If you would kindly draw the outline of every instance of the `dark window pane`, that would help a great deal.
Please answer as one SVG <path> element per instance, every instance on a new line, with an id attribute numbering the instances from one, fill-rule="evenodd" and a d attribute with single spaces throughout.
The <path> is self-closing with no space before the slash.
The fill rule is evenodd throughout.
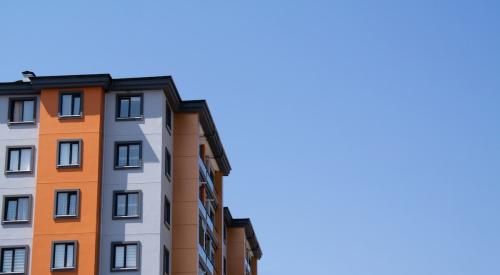
<path id="1" fill-rule="evenodd" d="M 70 163 L 70 144 L 68 143 L 60 143 L 59 160 L 59 165 L 69 165 Z"/>
<path id="2" fill-rule="evenodd" d="M 139 198 L 137 193 L 131 193 L 133 194 L 128 194 L 128 204 L 127 208 L 128 216 L 137 216 L 138 214 Z"/>
<path id="3" fill-rule="evenodd" d="M 9 199 L 7 203 L 6 220 L 7 221 L 14 221 L 16 220 L 17 210 L 17 200 L 13 199 Z"/>
<path id="4" fill-rule="evenodd" d="M 135 96 L 130 98 L 130 117 L 140 117 L 141 115 L 141 97 L 139 96 Z"/>
<path id="5" fill-rule="evenodd" d="M 56 215 L 66 215 L 67 213 L 67 209 L 68 193 L 61 192 L 63 193 L 57 193 L 57 206 Z"/>
<path id="6" fill-rule="evenodd" d="M 73 110 L 72 114 L 75 115 L 80 115 L 81 111 L 80 109 L 81 103 L 81 97 L 78 95 L 74 95 L 73 98 Z"/>
<path id="7" fill-rule="evenodd" d="M 119 110 L 120 112 L 119 117 L 124 118 L 129 117 L 129 100 L 127 99 L 120 99 L 120 105 Z"/>
<path id="8" fill-rule="evenodd" d="M 15 122 L 21 122 L 23 119 L 23 102 L 21 101 L 15 101 L 13 104 L 13 108 L 12 121 Z"/>
<path id="9" fill-rule="evenodd" d="M 140 145 L 136 144 L 132 144 L 130 145 L 129 146 L 129 166 L 139 166 L 140 164 Z"/>
<path id="10" fill-rule="evenodd" d="M 126 145 L 120 145 L 122 146 L 118 146 L 118 166 L 127 166 L 128 150 L 128 146 Z"/>
<path id="11" fill-rule="evenodd" d="M 2 272 L 8 273 L 6 272 L 12 272 L 12 260 L 14 257 L 14 250 L 10 249 L 6 249 L 2 251 L 2 258 L 3 256 L 2 263 Z"/>
<path id="12" fill-rule="evenodd" d="M 72 95 L 68 94 L 66 95 L 62 95 L 61 110 L 61 115 L 64 116 L 72 115 L 72 111 L 71 113 L 72 107 Z"/>
<path id="13" fill-rule="evenodd" d="M 116 215 L 119 216 L 125 216 L 126 214 L 126 195 L 124 194 L 120 194 L 116 196 Z"/>
<path id="14" fill-rule="evenodd" d="M 17 171 L 19 170 L 19 166 L 20 150 L 12 149 L 9 152 L 9 166 L 8 170 L 11 171 Z"/>
<path id="15" fill-rule="evenodd" d="M 23 119 L 21 119 L 25 122 L 34 121 L 34 101 L 24 101 L 23 112 Z"/>
<path id="16" fill-rule="evenodd" d="M 53 257 L 54 257 L 53 267 L 56 268 L 64 268 L 65 266 L 64 261 L 65 263 L 65 244 L 55 244 L 54 247 L 54 253 Z"/>
<path id="17" fill-rule="evenodd" d="M 116 246 L 115 249 L 115 259 L 114 264 L 115 268 L 121 268 L 125 267 L 125 247 L 123 246 Z"/>

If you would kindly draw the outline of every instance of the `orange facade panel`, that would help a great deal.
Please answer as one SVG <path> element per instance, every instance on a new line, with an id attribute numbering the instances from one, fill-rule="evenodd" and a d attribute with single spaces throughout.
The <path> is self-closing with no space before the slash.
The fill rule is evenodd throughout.
<path id="1" fill-rule="evenodd" d="M 67 92 L 56 89 L 41 90 L 40 101 L 40 122 L 38 155 L 36 197 L 33 242 L 32 272 L 38 275 L 51 274 L 52 245 L 53 241 L 77 241 L 76 255 L 76 270 L 60 272 L 57 274 L 98 274 L 98 255 L 99 247 L 101 168 L 103 129 L 104 89 L 91 87 L 70 90 L 80 92 L 83 103 L 83 117 L 59 118 L 60 92 Z M 78 216 L 74 218 L 58 219 L 54 218 L 56 190 L 79 190 L 79 202 Z M 58 144 L 60 140 L 76 140 L 80 142 L 80 166 L 72 168 L 58 168 L 57 164 Z"/>

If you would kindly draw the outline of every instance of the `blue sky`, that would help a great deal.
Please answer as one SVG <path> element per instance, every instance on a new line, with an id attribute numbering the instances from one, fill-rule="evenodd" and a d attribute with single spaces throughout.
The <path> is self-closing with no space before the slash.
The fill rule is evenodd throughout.
<path id="1" fill-rule="evenodd" d="M 500 1 L 471 1 L 355 1 L 263 1 L 63 1 L 4 1 L 0 9 L 0 81 L 18 80 L 21 71 L 29 69 L 40 75 L 90 73 L 110 73 L 115 77 L 172 75 L 184 99 L 207 98 L 233 168 L 226 182 L 225 200 L 236 217 L 251 217 L 264 252 L 260 274 L 423 275 L 481 275 L 500 274 L 500 126 Z"/>

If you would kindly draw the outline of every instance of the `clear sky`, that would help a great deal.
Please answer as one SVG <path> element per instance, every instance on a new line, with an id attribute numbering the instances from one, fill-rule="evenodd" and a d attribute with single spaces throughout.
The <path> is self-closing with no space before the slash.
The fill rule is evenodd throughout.
<path id="1" fill-rule="evenodd" d="M 500 275 L 500 2 L 496 0 L 454 1 L 421 0 L 415 1 L 299 0 L 205 1 L 65 1 L 2 1 L 0 8 L 0 81 L 20 80 L 20 72 L 29 69 L 40 75 L 92 73 L 109 73 L 116 77 L 172 75 L 184 99 L 207 99 L 233 168 L 231 175 L 226 180 L 225 199 L 235 217 L 251 217 L 264 253 L 260 268 L 262 275 L 288 274 L 391 275 Z"/>

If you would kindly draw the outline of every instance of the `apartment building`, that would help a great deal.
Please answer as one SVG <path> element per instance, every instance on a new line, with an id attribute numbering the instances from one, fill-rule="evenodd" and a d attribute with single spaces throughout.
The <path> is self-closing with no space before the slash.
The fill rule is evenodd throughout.
<path id="1" fill-rule="evenodd" d="M 88 275 L 92 274 L 229 275 L 257 275 L 257 262 L 263 255 L 249 219 L 233 219 L 228 209 L 224 207 L 224 178 L 229 175 L 231 168 L 206 102 L 202 100 L 182 101 L 171 76 L 113 79 L 109 74 L 53 76 L 38 77 L 31 72 L 23 72 L 23 80 L 0 84 L 0 162 L 4 172 L 0 174 L 1 225 L 0 230 L 0 274 L 75 274 Z"/>

